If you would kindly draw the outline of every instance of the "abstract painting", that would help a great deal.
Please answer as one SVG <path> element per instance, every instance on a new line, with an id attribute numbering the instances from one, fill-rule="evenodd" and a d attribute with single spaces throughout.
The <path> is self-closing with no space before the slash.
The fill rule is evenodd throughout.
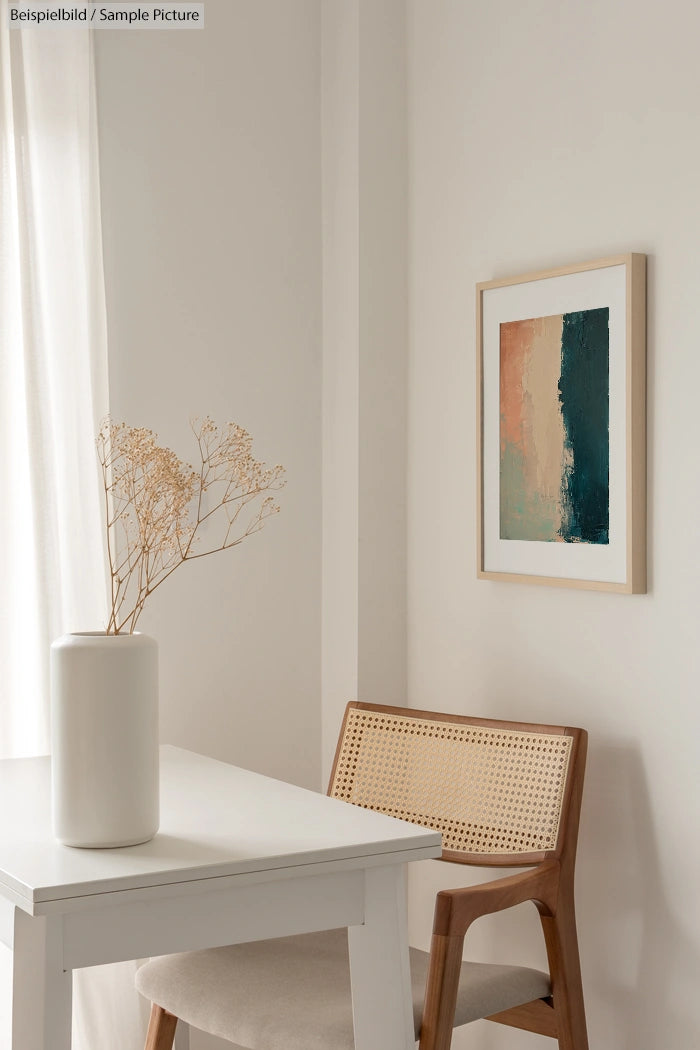
<path id="1" fill-rule="evenodd" d="M 645 481 L 645 256 L 636 253 L 477 285 L 477 335 L 479 375 L 479 465 L 478 513 L 479 577 L 640 593 L 646 589 Z"/>
<path id="2" fill-rule="evenodd" d="M 500 501 L 500 537 L 512 540 L 609 543 L 609 308 L 601 308 L 503 323 L 500 327 L 500 408 L 501 422 Z"/>

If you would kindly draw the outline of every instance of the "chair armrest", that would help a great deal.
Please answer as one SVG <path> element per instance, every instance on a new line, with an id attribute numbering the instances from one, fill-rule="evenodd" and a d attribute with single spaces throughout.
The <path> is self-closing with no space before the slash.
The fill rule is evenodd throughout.
<path id="1" fill-rule="evenodd" d="M 526 872 L 469 887 L 442 891 L 437 894 L 434 917 L 433 934 L 440 936 L 463 936 L 476 918 L 515 906 L 526 901 L 535 901 L 543 914 L 554 915 L 558 893 L 560 870 L 559 860 L 549 860 Z"/>

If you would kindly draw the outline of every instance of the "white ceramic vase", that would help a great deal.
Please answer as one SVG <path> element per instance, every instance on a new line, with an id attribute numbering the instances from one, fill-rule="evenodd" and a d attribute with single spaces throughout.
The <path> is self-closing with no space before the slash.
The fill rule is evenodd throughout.
<path id="1" fill-rule="evenodd" d="M 51 645 L 52 783 L 52 813 L 54 836 L 66 846 L 101 848 L 125 846 L 147 841 L 155 835 L 159 822 L 158 700 L 158 646 L 153 639 L 140 633 L 112 635 L 101 632 L 66 634 Z"/>

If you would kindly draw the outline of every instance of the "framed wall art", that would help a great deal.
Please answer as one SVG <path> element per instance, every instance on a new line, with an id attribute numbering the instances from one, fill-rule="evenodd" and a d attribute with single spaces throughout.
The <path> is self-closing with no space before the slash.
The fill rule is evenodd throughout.
<path id="1" fill-rule="evenodd" d="M 478 423 L 479 476 L 478 491 L 478 574 L 480 578 L 632 593 L 646 592 L 645 284 L 646 256 L 626 254 L 568 267 L 482 283 L 477 286 Z"/>

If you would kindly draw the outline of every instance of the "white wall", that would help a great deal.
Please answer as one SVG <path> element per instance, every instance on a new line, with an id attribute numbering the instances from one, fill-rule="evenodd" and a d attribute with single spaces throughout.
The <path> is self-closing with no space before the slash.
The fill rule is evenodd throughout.
<path id="1" fill-rule="evenodd" d="M 410 286 L 408 589 L 409 698 L 414 706 L 587 726 L 591 736 L 577 883 L 582 956 L 591 1045 L 606 1050 L 685 1050 L 700 1043 L 694 998 L 700 964 L 700 910 L 697 905 L 698 839 L 698 568 L 695 543 L 700 506 L 696 444 L 692 431 L 700 369 L 695 322 L 700 271 L 697 243 L 697 173 L 700 168 L 700 96 L 696 49 L 700 15 L 691 0 L 673 0 L 661 6 L 618 0 L 567 2 L 493 0 L 488 4 L 409 0 Z M 474 283 L 629 250 L 649 253 L 648 305 L 649 594 L 632 597 L 476 581 L 476 528 Z M 501 918 L 469 936 L 474 946 L 496 957 L 514 947 L 525 962 L 531 959 L 525 933 L 538 931 L 534 909 L 518 917 L 515 937 Z M 514 1048 L 542 1045 L 538 1039 L 481 1022 L 455 1039 L 455 1047 Z M 423 871 L 412 880 L 415 936 L 427 938 L 430 920 L 417 918 L 427 899 L 428 875 Z"/>
<path id="2" fill-rule="evenodd" d="M 324 0 L 322 7 L 323 418 L 322 748 L 327 777 L 345 704 L 358 696 L 403 704 L 406 693 L 406 547 L 407 219 L 406 23 L 404 0 Z"/>
<path id="3" fill-rule="evenodd" d="M 288 482 L 280 497 L 282 512 L 240 547 L 181 568 L 149 601 L 140 625 L 160 643 L 162 739 L 316 788 L 320 778 L 320 263 L 320 37 L 318 0 L 207 0 L 204 31 L 97 32 L 96 47 L 112 407 L 115 417 L 152 428 L 185 459 L 196 454 L 188 420 L 195 415 L 239 422 L 251 431 L 257 456 L 287 466 Z"/>

